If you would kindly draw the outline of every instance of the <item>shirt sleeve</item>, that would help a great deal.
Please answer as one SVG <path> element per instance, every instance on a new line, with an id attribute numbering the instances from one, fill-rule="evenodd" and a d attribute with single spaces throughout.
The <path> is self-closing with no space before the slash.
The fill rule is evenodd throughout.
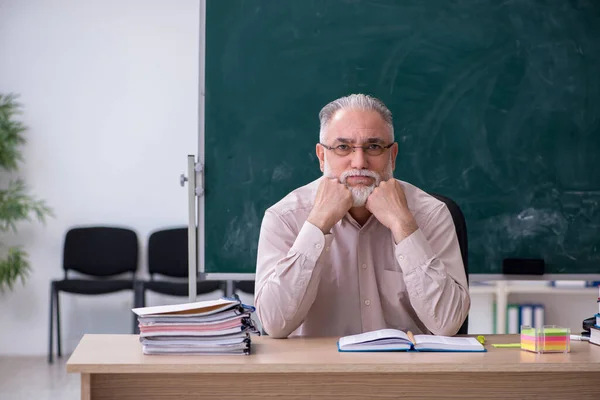
<path id="1" fill-rule="evenodd" d="M 424 227 L 418 229 L 395 246 L 395 256 L 398 264 L 403 272 L 405 282 L 411 304 L 419 318 L 432 333 L 438 335 L 453 335 L 457 333 L 466 317 L 470 306 L 470 299 L 465 271 L 452 217 L 447 207 L 444 203 L 430 215 Z"/>
<path id="2" fill-rule="evenodd" d="M 276 338 L 286 337 L 301 325 L 316 297 L 322 270 L 326 261 L 333 234 L 324 235 L 321 230 L 309 222 L 305 222 L 299 232 L 295 232 L 282 218 L 268 209 L 262 222 L 258 246 L 256 277 L 256 287 L 255 304 L 258 316 L 267 334 Z"/>

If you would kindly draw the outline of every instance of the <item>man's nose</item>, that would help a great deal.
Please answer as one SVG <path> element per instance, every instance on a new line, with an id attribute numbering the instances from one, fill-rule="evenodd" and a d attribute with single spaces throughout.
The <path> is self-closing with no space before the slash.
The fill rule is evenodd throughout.
<path id="1" fill-rule="evenodd" d="M 367 168 L 368 164 L 364 150 L 361 148 L 355 148 L 353 152 L 350 155 L 352 158 L 351 164 L 352 168 L 357 169 L 362 169 Z"/>

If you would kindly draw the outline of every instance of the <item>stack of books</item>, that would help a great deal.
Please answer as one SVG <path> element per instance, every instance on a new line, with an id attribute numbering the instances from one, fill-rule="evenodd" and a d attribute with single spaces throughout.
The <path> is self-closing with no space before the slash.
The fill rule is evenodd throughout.
<path id="1" fill-rule="evenodd" d="M 195 355 L 239 354 L 243 355 L 251 353 L 251 333 L 259 334 L 251 317 L 254 307 L 242 304 L 240 300 L 235 298 L 221 298 L 223 299 L 173 305 L 136 308 L 132 310 L 138 317 L 140 332 L 140 340 L 144 354 Z"/>
<path id="2" fill-rule="evenodd" d="M 597 300 L 598 308 L 598 312 L 595 316 L 596 320 L 595 325 L 590 328 L 590 343 L 597 344 L 595 345 L 600 345 L 600 286 L 598 286 L 599 291 L 599 295 Z"/>

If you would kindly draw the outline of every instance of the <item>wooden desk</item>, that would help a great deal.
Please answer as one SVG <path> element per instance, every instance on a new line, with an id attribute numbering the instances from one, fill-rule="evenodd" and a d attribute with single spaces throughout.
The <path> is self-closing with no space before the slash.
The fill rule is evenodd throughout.
<path id="1" fill-rule="evenodd" d="M 67 363 L 67 371 L 81 374 L 82 399 L 179 399 L 293 399 L 322 398 L 365 399 L 369 398 L 386 399 L 460 398 L 529 399 L 597 399 L 600 394 L 600 347 L 584 342 L 572 342 L 571 354 L 534 354 L 515 349 L 497 349 L 487 344 L 518 342 L 518 335 L 486 335 L 486 353 L 338 353 L 334 338 L 276 340 L 265 337 L 252 337 L 253 356 L 145 356 L 136 335 L 85 335 Z"/>

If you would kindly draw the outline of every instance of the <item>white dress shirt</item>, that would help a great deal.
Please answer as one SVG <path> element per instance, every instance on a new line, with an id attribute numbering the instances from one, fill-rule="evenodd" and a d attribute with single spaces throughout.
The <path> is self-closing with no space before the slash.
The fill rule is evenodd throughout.
<path id="1" fill-rule="evenodd" d="M 266 332 L 272 337 L 303 336 L 342 336 L 385 328 L 390 328 L 442 335 L 453 335 L 457 333 L 469 310 L 470 300 L 463 263 L 452 217 L 445 204 L 409 183 L 399 181 L 405 193 L 409 209 L 414 217 L 419 229 L 396 245 L 391 232 L 372 215 L 362 227 L 348 213 L 326 234 L 307 221 L 320 182 L 320 178 L 307 185 L 296 189 L 266 211 L 261 226 L 257 260 L 255 302 L 258 316 Z"/>

